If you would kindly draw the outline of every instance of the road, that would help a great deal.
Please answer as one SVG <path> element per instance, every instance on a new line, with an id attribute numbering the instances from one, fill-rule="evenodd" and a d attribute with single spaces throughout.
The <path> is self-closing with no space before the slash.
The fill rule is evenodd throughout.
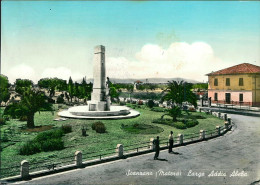
<path id="1" fill-rule="evenodd" d="M 109 163 L 84 168 L 43 177 L 20 183 L 25 184 L 114 184 L 168 184 L 184 185 L 195 184 L 239 184 L 243 185 L 250 184 L 258 184 L 260 179 L 260 141 L 260 123 L 259 118 L 239 115 L 230 115 L 235 123 L 234 128 L 224 136 L 215 139 L 173 149 L 176 154 L 168 154 L 167 150 L 161 151 L 159 156 L 160 160 L 153 160 L 153 153 L 120 160 Z M 211 172 L 220 176 L 210 176 Z M 234 176 L 231 177 L 232 172 Z"/>

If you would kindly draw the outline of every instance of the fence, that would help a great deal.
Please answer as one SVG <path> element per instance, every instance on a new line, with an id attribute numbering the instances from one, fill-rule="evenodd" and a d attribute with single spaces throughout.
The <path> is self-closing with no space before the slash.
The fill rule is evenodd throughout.
<path id="1" fill-rule="evenodd" d="M 213 100 L 211 106 L 212 105 L 213 106 L 212 104 L 216 104 L 217 107 L 221 108 L 221 107 L 225 108 L 236 109 L 246 110 L 250 110 L 251 107 L 254 106 L 252 102 L 248 102 L 232 101 L 228 102 L 224 100 L 216 100 L 218 101 Z M 206 105 L 205 103 L 204 105 Z"/>
<path id="2" fill-rule="evenodd" d="M 45 173 L 49 174 L 55 171 L 63 169 L 72 169 L 89 165 L 92 162 L 99 162 L 107 160 L 114 160 L 133 155 L 137 155 L 144 152 L 152 152 L 155 147 L 154 144 L 154 138 L 150 138 L 150 141 L 137 143 L 129 145 L 124 145 L 118 143 L 116 147 L 104 150 L 100 150 L 96 152 L 86 152 L 76 151 L 75 153 L 59 159 L 58 161 L 45 160 L 40 162 L 22 161 L 20 165 L 15 165 L 11 167 L 1 169 L 1 178 L 15 176 L 10 178 L 17 179 L 26 179 L 32 176 L 36 176 L 37 174 L 41 174 Z M 191 143 L 205 140 L 225 134 L 229 130 L 231 129 L 231 118 L 228 118 L 226 114 L 209 111 L 208 113 L 218 117 L 225 121 L 225 126 L 218 126 L 214 129 L 208 130 L 202 130 L 198 133 L 180 134 L 174 137 L 174 147 L 184 145 Z M 165 149 L 168 147 L 169 143 L 168 137 L 163 137 L 165 138 L 160 138 L 160 148 Z M 199 109 L 200 113 L 204 110 Z"/>

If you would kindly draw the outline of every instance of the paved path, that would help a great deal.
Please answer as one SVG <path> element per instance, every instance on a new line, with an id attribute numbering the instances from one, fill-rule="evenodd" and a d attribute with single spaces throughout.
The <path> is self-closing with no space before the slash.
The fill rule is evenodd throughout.
<path id="1" fill-rule="evenodd" d="M 99 165 L 62 173 L 39 178 L 25 182 L 28 184 L 114 184 L 172 184 L 183 184 L 187 185 L 192 184 L 239 184 L 244 185 L 253 183 L 260 180 L 260 149 L 259 145 L 260 137 L 260 125 L 259 118 L 237 115 L 230 116 L 236 123 L 235 129 L 224 136 L 212 140 L 173 149 L 180 154 L 168 154 L 166 150 L 160 153 L 161 160 L 153 160 L 153 153 Z M 221 173 L 227 176 L 211 177 L 207 176 L 213 171 Z M 242 176 L 230 177 L 230 173 L 237 170 Z M 146 175 L 133 175 L 133 172 L 146 172 Z M 131 172 L 129 176 L 125 175 L 130 171 Z M 160 171 L 164 173 L 164 177 Z M 194 176 L 187 176 L 189 175 L 196 175 Z"/>

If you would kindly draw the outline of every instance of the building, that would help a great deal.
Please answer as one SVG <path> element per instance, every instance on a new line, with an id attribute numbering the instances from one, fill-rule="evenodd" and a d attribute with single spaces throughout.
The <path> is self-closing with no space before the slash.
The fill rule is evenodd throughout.
<path id="1" fill-rule="evenodd" d="M 211 98 L 212 103 L 229 104 L 245 105 L 256 106 L 260 107 L 260 66 L 253 65 L 248 63 L 243 63 L 238 65 L 237 65 L 207 74 L 209 86 L 208 87 L 208 97 Z"/>

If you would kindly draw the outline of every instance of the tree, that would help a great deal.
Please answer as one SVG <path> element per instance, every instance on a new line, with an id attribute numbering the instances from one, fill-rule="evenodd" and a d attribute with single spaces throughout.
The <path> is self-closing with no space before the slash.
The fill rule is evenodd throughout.
<path id="1" fill-rule="evenodd" d="M 75 82 L 73 90 L 73 94 L 75 97 L 75 101 L 77 96 L 78 100 L 80 97 L 79 84 L 77 82 Z"/>
<path id="2" fill-rule="evenodd" d="M 18 94 L 22 94 L 24 90 L 25 90 L 29 87 L 32 87 L 33 86 L 33 82 L 31 80 L 27 79 L 16 79 L 15 86 L 15 90 Z"/>
<path id="3" fill-rule="evenodd" d="M 173 119 L 173 121 L 176 121 L 178 116 L 180 116 L 181 112 L 182 103 L 184 102 L 188 102 L 197 107 L 196 95 L 191 91 L 192 87 L 192 84 L 182 81 L 173 81 L 171 82 L 169 81 L 167 86 L 166 93 L 163 98 L 163 100 L 170 101 L 171 103 L 171 108 L 168 113 Z"/>
<path id="4" fill-rule="evenodd" d="M 8 89 L 6 87 L 5 89 L 1 90 L 3 89 L 0 89 L 1 94 L 0 95 L 0 105 L 3 101 L 5 104 L 5 106 L 7 102 L 10 98 L 10 93 Z"/>
<path id="5" fill-rule="evenodd" d="M 134 89 L 134 85 L 132 84 L 127 84 L 126 89 L 127 90 L 129 94 L 129 98 L 131 98 L 131 94 L 133 93 Z"/>
<path id="6" fill-rule="evenodd" d="M 9 86 L 10 86 L 8 79 L 6 76 L 0 75 L 0 106 L 2 102 L 5 102 L 6 105 L 6 103 L 10 98 Z"/>
<path id="7" fill-rule="evenodd" d="M 119 100 L 119 96 L 121 92 L 122 91 L 118 88 L 119 89 L 115 88 L 119 86 L 117 86 L 111 82 L 109 81 L 108 80 L 109 85 L 108 83 L 109 89 L 109 94 L 112 100 L 117 99 L 118 102 Z"/>
<path id="8" fill-rule="evenodd" d="M 47 102 L 47 98 L 44 92 L 38 90 L 34 90 L 30 88 L 25 88 L 22 93 L 21 96 L 21 100 L 20 102 L 11 104 L 6 107 L 5 112 L 6 115 L 10 115 L 11 117 L 16 118 L 24 116 L 26 116 L 27 120 L 27 127 L 32 128 L 35 126 L 34 123 L 34 116 L 36 112 L 40 112 L 42 110 L 52 110 L 52 106 L 51 104 Z"/>
<path id="9" fill-rule="evenodd" d="M 87 101 L 89 94 L 90 96 L 91 90 L 89 93 L 88 90 L 88 83 L 87 85 L 86 81 L 84 77 L 79 87 L 79 98 L 84 99 L 84 102 L 86 102 L 86 99 Z"/>
<path id="10" fill-rule="evenodd" d="M 149 99 L 147 103 L 147 104 L 149 108 L 153 108 L 155 104 L 153 100 L 151 99 Z"/>
<path id="11" fill-rule="evenodd" d="M 68 87 L 68 91 L 71 102 L 72 102 L 73 94 L 74 90 L 74 86 L 71 76 L 69 79 Z"/>
<path id="12" fill-rule="evenodd" d="M 49 96 L 51 99 L 55 94 L 55 90 L 57 90 L 62 91 L 67 90 L 67 85 L 66 80 L 64 80 L 57 78 L 43 78 L 38 81 L 38 86 L 41 88 L 48 88 Z"/>

